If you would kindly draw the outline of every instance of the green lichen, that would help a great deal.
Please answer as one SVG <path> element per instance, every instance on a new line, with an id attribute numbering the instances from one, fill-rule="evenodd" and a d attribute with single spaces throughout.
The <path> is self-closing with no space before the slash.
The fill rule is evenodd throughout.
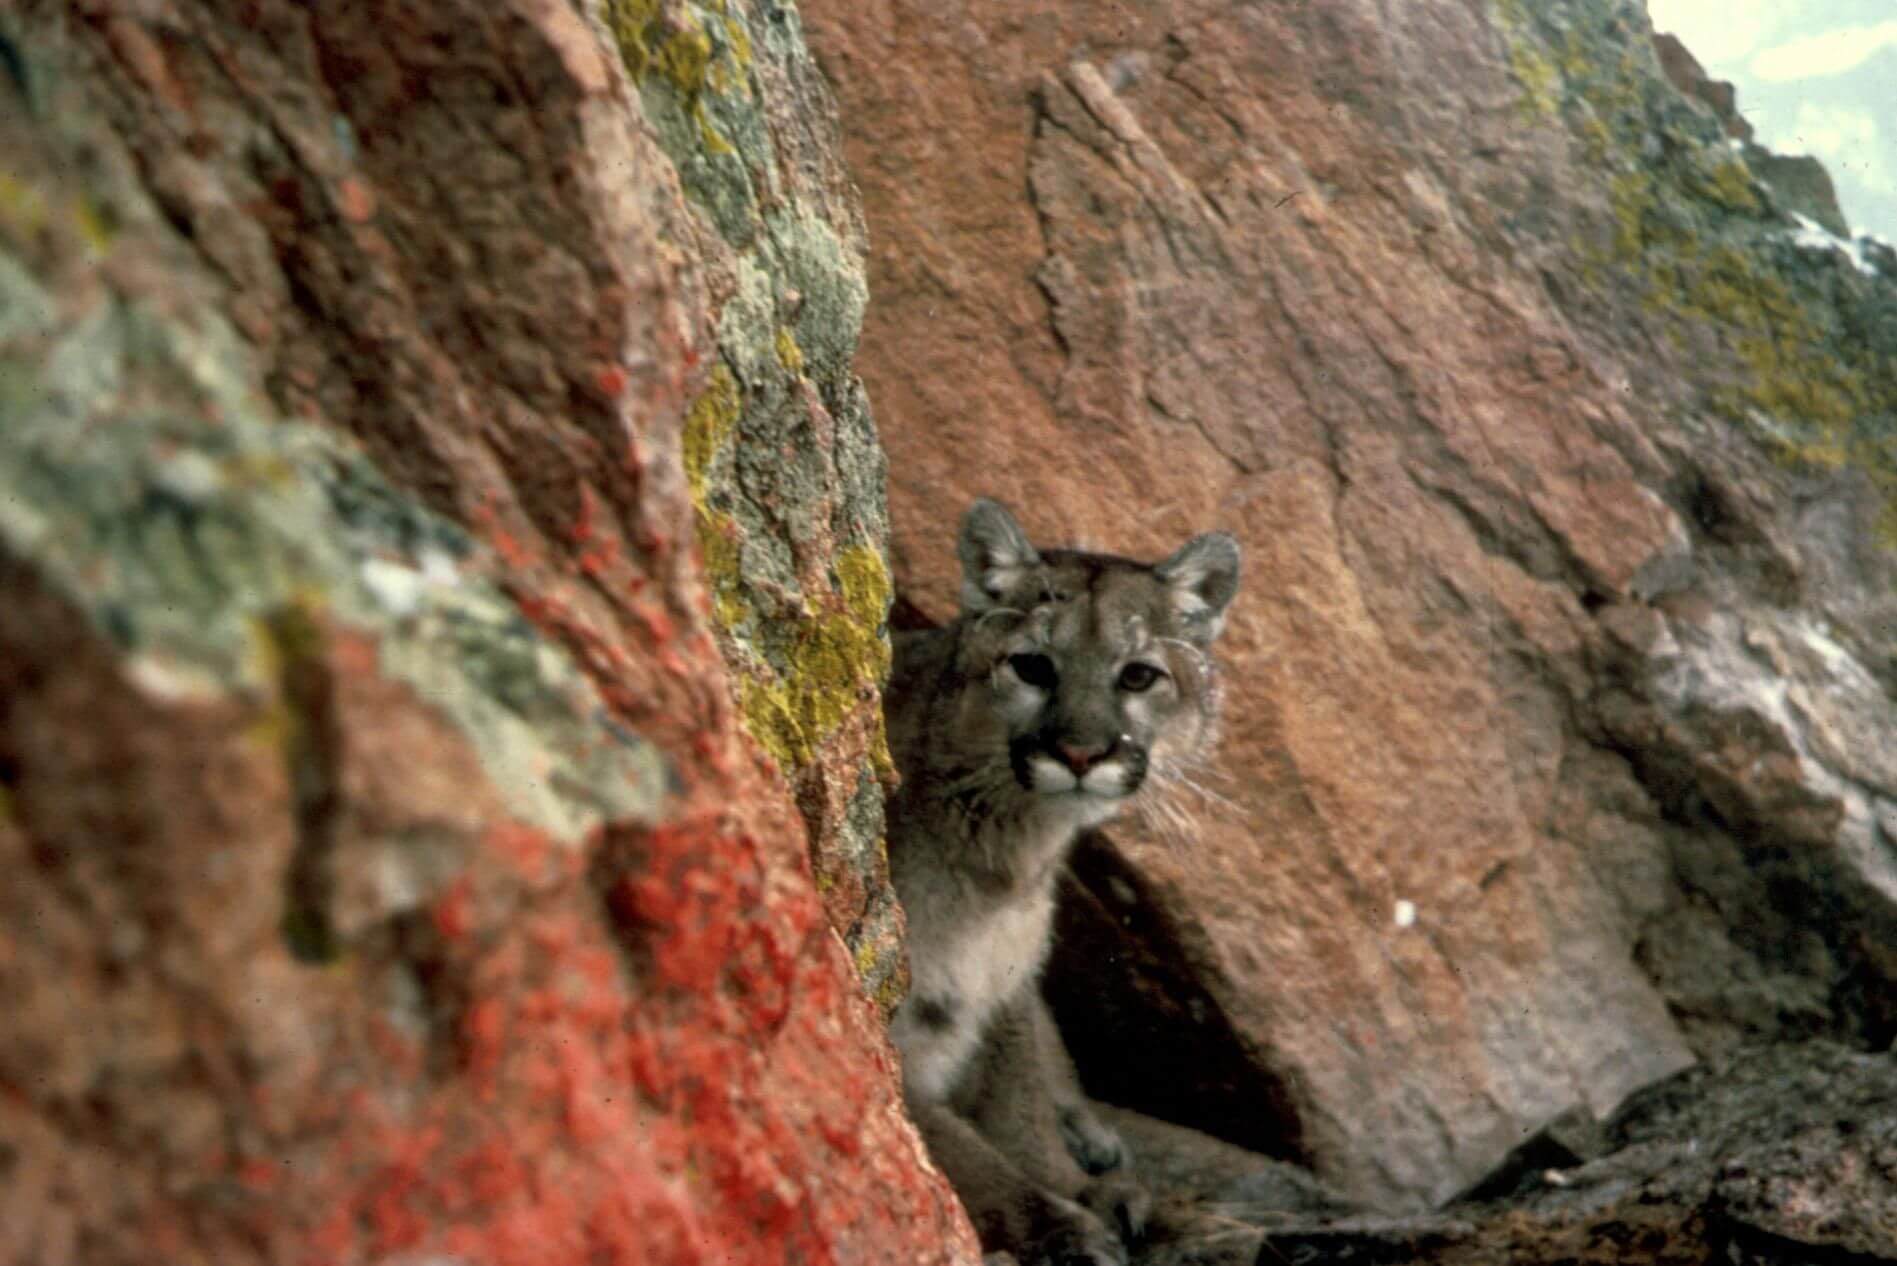
<path id="1" fill-rule="evenodd" d="M 1836 354 L 1839 338 L 1822 317 L 1820 308 L 1796 294 L 1784 276 L 1754 252 L 1703 234 L 1669 209 L 1654 179 L 1631 171 L 1617 176 L 1612 187 L 1615 264 L 1640 285 L 1644 305 L 1662 319 L 1720 330 L 1740 369 L 1735 381 L 1707 393 L 1710 408 L 1733 423 L 1753 427 L 1782 460 L 1799 465 L 1850 466 L 1862 470 L 1886 493 L 1897 491 L 1897 459 L 1891 443 L 1878 437 L 1875 417 L 1897 415 L 1897 389 L 1861 368 L 1875 357 L 1862 347 L 1849 360 Z M 1881 516 L 1885 539 L 1897 544 L 1897 502 L 1887 501 Z"/>
<path id="2" fill-rule="evenodd" d="M 813 378 L 847 377 L 868 302 L 867 287 L 859 261 L 830 223 L 801 204 L 793 204 L 773 212 L 766 218 L 765 229 L 776 272 L 798 290 L 802 300 L 790 329 Z"/>

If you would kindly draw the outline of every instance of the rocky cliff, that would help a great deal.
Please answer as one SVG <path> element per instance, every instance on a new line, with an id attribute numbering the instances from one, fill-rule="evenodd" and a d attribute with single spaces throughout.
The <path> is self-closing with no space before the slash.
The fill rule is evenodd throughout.
<path id="1" fill-rule="evenodd" d="M 1808 205 L 1665 77 L 1642 5 L 1611 0 L 1277 4 L 808 0 L 811 39 L 836 88 L 874 245 L 862 365 L 889 454 L 897 588 L 927 616 L 952 606 L 951 513 L 976 492 L 1015 504 L 1037 540 L 1070 539 L 1138 554 L 1212 525 L 1240 535 L 1247 573 L 1229 630 L 1225 770 L 1183 841 L 1118 830 L 1083 853 L 1050 988 L 1096 1092 L 1263 1150 L 1304 1159 L 1354 1197 L 1391 1210 L 1441 1204 L 1572 1123 L 1606 1119 L 1632 1092 L 1743 1044 L 1818 1037 L 1883 1052 L 1897 1028 L 1897 257 L 1792 215 Z"/>
<path id="2" fill-rule="evenodd" d="M 886 575 L 880 455 L 850 361 L 864 300 L 860 218 L 834 142 L 832 106 L 791 14 L 772 4 L 179 3 L 24 4 L 0 14 L 0 883 L 0 1262 L 14 1264 L 970 1261 L 972 1235 L 899 1110 L 890 1052 L 871 998 L 901 988 L 900 926 L 879 861 Z"/>
<path id="3" fill-rule="evenodd" d="M 954 515 L 977 492 L 1008 498 L 1036 536 L 1145 553 L 1212 525 L 1241 536 L 1248 572 L 1229 631 L 1225 762 L 1183 832 L 1091 838 L 1072 867 L 1049 990 L 1083 1068 L 1170 1199 L 1143 1262 L 1897 1260 L 1897 510 L 1897 257 L 1838 231 L 1816 177 L 1728 137 L 1731 102 L 1624 1 L 937 0 L 373 0 L 22 0 L 0 12 L 0 1132 L 0 1264 L 972 1262 L 973 1234 L 903 1118 L 879 1014 L 903 989 L 902 930 L 880 854 L 886 611 L 948 612 Z"/>

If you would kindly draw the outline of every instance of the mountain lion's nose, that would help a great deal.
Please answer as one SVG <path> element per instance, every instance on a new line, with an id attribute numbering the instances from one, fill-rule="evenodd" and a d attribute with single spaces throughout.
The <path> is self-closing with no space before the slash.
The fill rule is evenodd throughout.
<path id="1" fill-rule="evenodd" d="M 1065 742 L 1055 742 L 1056 753 L 1065 765 L 1076 775 L 1081 775 L 1109 754 L 1112 745 L 1108 743 L 1088 745 L 1078 745 Z"/>

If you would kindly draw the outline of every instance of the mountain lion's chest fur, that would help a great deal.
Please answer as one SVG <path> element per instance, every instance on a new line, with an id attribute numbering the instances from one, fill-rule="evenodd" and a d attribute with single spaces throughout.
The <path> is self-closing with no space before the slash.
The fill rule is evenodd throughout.
<path id="1" fill-rule="evenodd" d="M 1023 989 L 1033 987 L 1049 946 L 1053 907 L 1052 874 L 1047 881 L 998 901 L 983 893 L 943 893 L 915 902 L 908 911 L 912 968 L 910 1004 L 897 1013 L 894 1037 L 908 1064 L 904 1075 L 918 1091 L 933 1098 L 947 1098 L 995 1011 Z"/>

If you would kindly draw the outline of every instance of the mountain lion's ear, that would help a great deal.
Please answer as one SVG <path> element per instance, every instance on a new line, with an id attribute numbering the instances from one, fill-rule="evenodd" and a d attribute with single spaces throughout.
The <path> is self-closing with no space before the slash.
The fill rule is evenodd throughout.
<path id="1" fill-rule="evenodd" d="M 960 595 L 963 612 L 975 613 L 995 608 L 1031 567 L 1039 566 L 1041 558 L 1008 510 L 997 502 L 983 497 L 974 502 L 963 517 L 957 549 L 964 572 Z"/>
<path id="2" fill-rule="evenodd" d="M 1170 588 L 1174 610 L 1186 628 L 1188 637 L 1202 646 L 1210 643 L 1222 630 L 1224 611 L 1237 591 L 1241 553 L 1235 539 L 1222 531 L 1196 536 L 1154 569 L 1156 574 Z"/>

